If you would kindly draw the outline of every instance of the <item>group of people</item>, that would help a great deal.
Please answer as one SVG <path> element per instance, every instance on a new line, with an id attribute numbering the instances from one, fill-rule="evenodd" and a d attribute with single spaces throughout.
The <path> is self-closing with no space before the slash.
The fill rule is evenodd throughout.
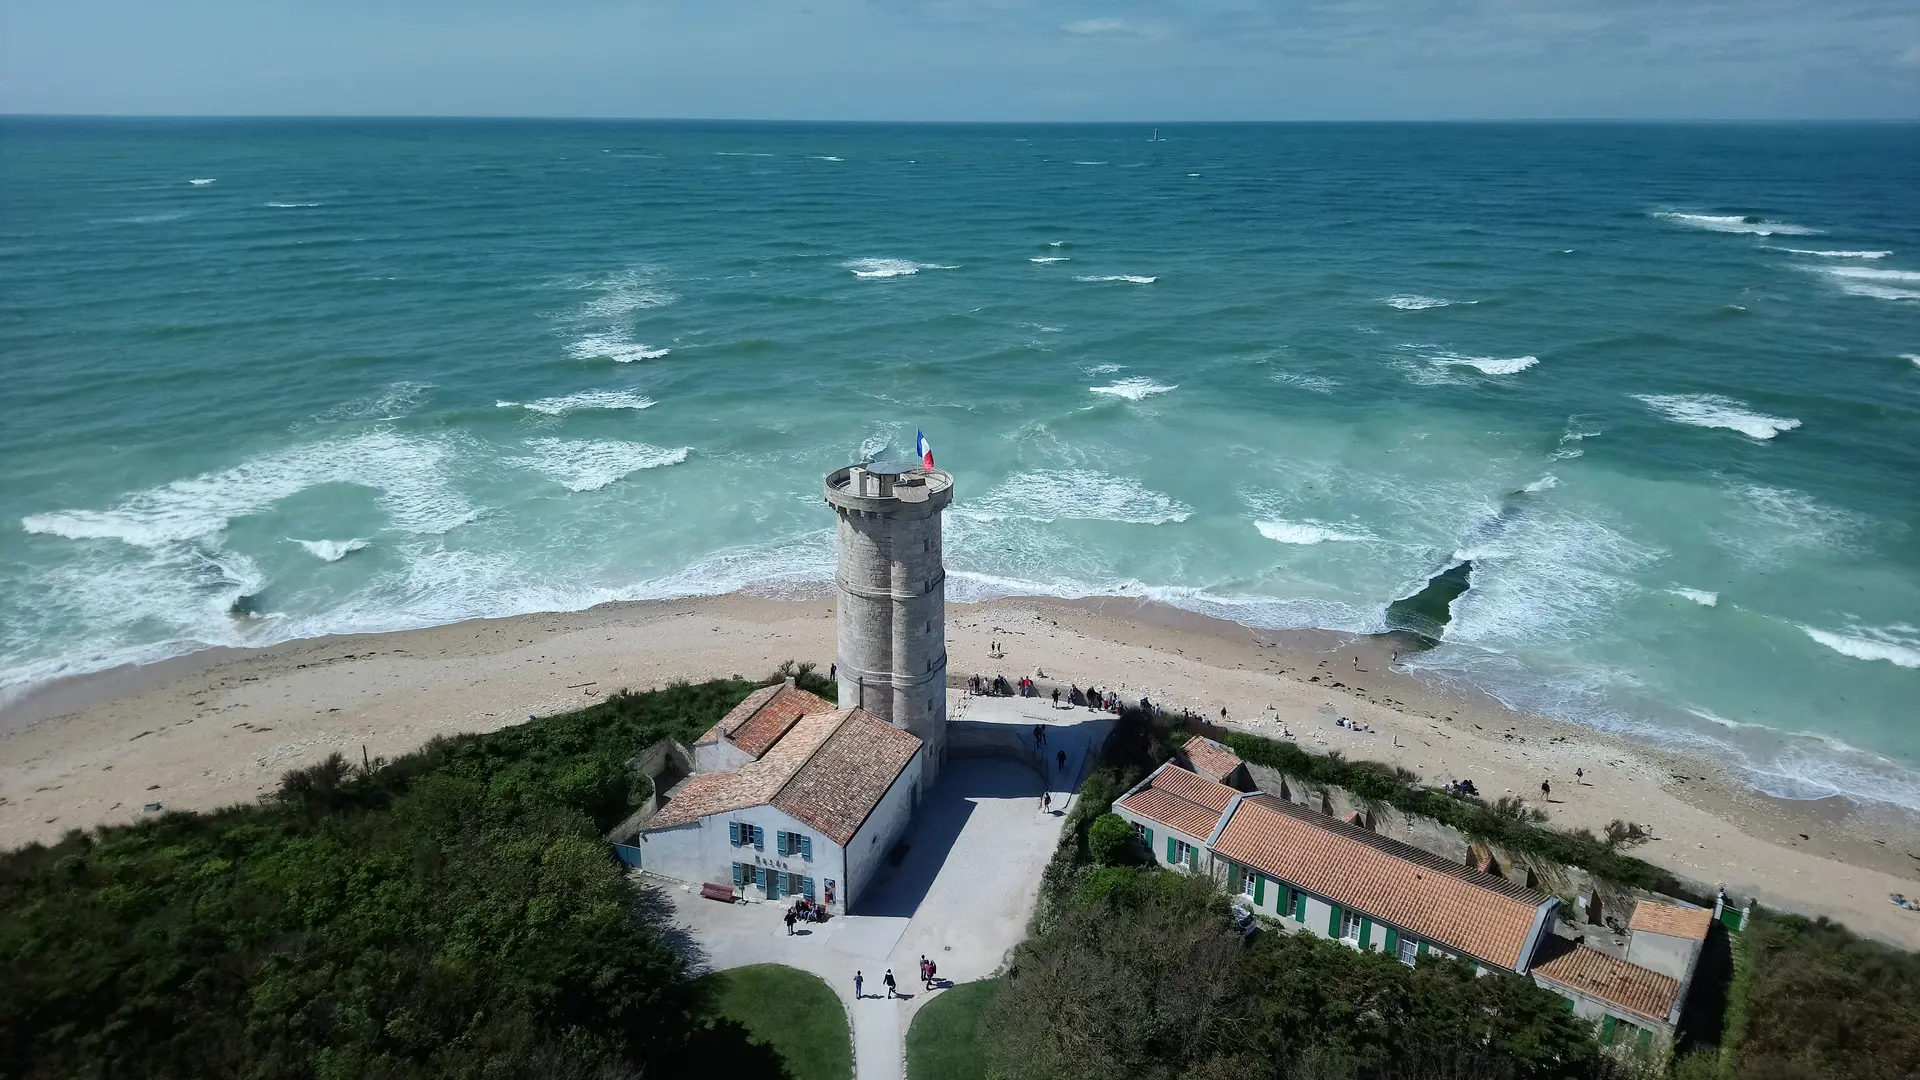
<path id="1" fill-rule="evenodd" d="M 920 976 L 924 991 L 934 989 L 939 983 L 936 964 L 922 953 L 918 963 Z M 882 982 L 886 990 L 886 997 L 890 999 L 906 996 L 899 994 L 894 973 L 889 967 L 885 972 Z M 853 978 L 856 999 L 864 999 L 864 974 L 857 970 Z"/>
<path id="2" fill-rule="evenodd" d="M 1344 716 L 1336 718 L 1336 726 L 1360 732 L 1371 733 L 1371 722 L 1354 720 Z"/>
<path id="3" fill-rule="evenodd" d="M 1462 779 L 1447 783 L 1445 789 L 1448 793 L 1458 796 L 1479 796 L 1472 779 Z"/>
<path id="4" fill-rule="evenodd" d="M 784 913 L 783 919 L 788 935 L 793 935 L 796 922 L 826 922 L 831 915 L 826 905 L 801 897 Z"/>
<path id="5" fill-rule="evenodd" d="M 990 679 L 982 675 L 976 674 L 969 679 L 968 686 L 969 693 L 978 696 L 1014 696 L 1016 692 L 1014 684 L 1008 682 L 1003 675 L 997 675 Z M 1031 685 L 1031 680 L 1023 678 L 1020 682 L 1020 696 L 1032 696 L 1025 688 Z"/>

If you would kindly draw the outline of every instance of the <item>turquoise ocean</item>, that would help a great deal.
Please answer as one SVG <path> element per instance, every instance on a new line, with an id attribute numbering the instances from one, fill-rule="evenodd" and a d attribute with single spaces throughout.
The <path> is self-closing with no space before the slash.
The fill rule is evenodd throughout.
<path id="1" fill-rule="evenodd" d="M 817 490 L 824 472 L 867 455 L 907 452 L 922 429 L 959 488 L 947 525 L 950 597 L 1123 595 L 1150 598 L 1259 628 L 1382 629 L 1388 604 L 1464 559 L 1473 569 L 1439 645 L 1412 662 L 1529 709 L 1732 760 L 1764 792 L 1920 806 L 1920 127 L 1908 126 L 1298 125 L 1023 127 L 409 121 L 10 121 L 0 136 L 0 696 L 55 678 L 205 648 L 739 589 L 817 594 L 832 575 L 832 521 Z"/>

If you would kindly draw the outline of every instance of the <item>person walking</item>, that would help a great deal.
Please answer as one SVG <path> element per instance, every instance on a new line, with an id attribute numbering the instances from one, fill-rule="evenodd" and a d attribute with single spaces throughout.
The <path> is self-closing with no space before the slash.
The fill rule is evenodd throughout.
<path id="1" fill-rule="evenodd" d="M 1041 807 L 1044 813 L 1051 813 L 1051 791 L 1047 791 L 1042 794 Z"/>
<path id="2" fill-rule="evenodd" d="M 1067 754 L 1063 748 L 1057 754 L 1057 760 L 1060 771 L 1064 774 L 1066 770 L 1067 760 Z"/>
<path id="3" fill-rule="evenodd" d="M 931 974 L 930 976 L 931 964 L 923 953 L 919 961 L 919 972 L 923 986 L 923 991 L 931 988 Z"/>
<path id="4" fill-rule="evenodd" d="M 887 991 L 887 998 L 892 999 L 898 997 L 895 977 L 890 968 L 886 969 L 883 981 Z"/>
<path id="5" fill-rule="evenodd" d="M 1547 801 L 1551 801 L 1550 781 L 1542 780 L 1541 789 L 1543 799 Z"/>
<path id="6" fill-rule="evenodd" d="M 855 994 L 856 1000 L 860 1000 L 864 997 L 863 988 L 863 973 L 857 970 L 854 977 Z"/>
<path id="7" fill-rule="evenodd" d="M 794 926 L 796 919 L 796 913 L 791 907 L 786 910 L 784 917 L 784 921 L 787 935 L 791 937 L 794 933 Z"/>
<path id="8" fill-rule="evenodd" d="M 1056 686 L 1052 691 L 1051 694 L 1052 703 L 1054 708 L 1059 708 L 1060 692 Z"/>

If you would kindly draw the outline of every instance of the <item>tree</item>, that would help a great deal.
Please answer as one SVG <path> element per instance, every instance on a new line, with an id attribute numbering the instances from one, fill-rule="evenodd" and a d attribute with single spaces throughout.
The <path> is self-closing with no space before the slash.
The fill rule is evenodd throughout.
<path id="1" fill-rule="evenodd" d="M 1096 819 L 1089 828 L 1088 837 L 1089 853 L 1096 864 L 1104 866 L 1130 865 L 1139 861 L 1137 838 L 1131 825 L 1118 815 L 1109 812 Z"/>

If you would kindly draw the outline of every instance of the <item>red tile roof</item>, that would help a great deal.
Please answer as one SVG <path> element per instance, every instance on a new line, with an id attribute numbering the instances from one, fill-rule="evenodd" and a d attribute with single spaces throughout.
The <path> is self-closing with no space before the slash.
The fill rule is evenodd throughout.
<path id="1" fill-rule="evenodd" d="M 758 759 L 734 771 L 697 774 L 684 781 L 670 802 L 645 824 L 648 831 L 690 824 L 705 817 L 771 804 L 843 845 L 849 842 L 922 745 L 918 738 L 860 709 L 799 713 Z"/>
<path id="2" fill-rule="evenodd" d="M 777 683 L 753 692 L 696 741 L 696 745 L 711 745 L 724 735 L 737 747 L 755 758 L 760 757 L 791 728 L 800 716 L 835 711 L 836 706 L 809 692 L 785 683 Z"/>
<path id="3" fill-rule="evenodd" d="M 1518 970 L 1540 908 L 1551 899 L 1538 892 L 1264 794 L 1243 799 L 1213 847 L 1221 856 L 1473 958 L 1511 970 Z"/>
<path id="4" fill-rule="evenodd" d="M 1119 805 L 1139 816 L 1204 841 L 1210 836 L 1230 801 L 1238 792 L 1216 781 L 1198 776 L 1176 765 L 1168 764 L 1154 774 L 1146 786 L 1120 800 Z"/>
<path id="5" fill-rule="evenodd" d="M 1612 957 L 1587 947 L 1554 938 L 1541 950 L 1546 959 L 1534 963 L 1530 973 L 1541 980 L 1584 993 L 1623 1010 L 1665 1025 L 1680 986 L 1674 978 Z"/>
<path id="6" fill-rule="evenodd" d="M 1243 760 L 1225 746 L 1203 736 L 1195 735 L 1183 747 L 1183 752 L 1192 765 L 1192 770 L 1199 775 L 1218 781 L 1223 781 L 1243 764 Z"/>
<path id="7" fill-rule="evenodd" d="M 1704 941 L 1712 922 L 1712 910 L 1703 908 L 1691 908 L 1644 900 L 1637 903 L 1630 922 L 1630 929 L 1700 941 Z"/>
<path id="8" fill-rule="evenodd" d="M 845 846 L 856 834 L 922 745 L 920 739 L 862 710 L 855 710 L 774 798 L 773 805 Z"/>

